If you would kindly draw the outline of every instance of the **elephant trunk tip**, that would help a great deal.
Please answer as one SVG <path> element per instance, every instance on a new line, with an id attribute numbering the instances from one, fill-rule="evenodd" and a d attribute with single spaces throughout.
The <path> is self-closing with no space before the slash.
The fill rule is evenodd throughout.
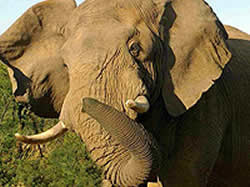
<path id="1" fill-rule="evenodd" d="M 82 112 L 86 112 L 92 107 L 98 106 L 98 103 L 100 103 L 96 100 L 92 98 L 88 97 L 84 98 L 82 100 Z"/>

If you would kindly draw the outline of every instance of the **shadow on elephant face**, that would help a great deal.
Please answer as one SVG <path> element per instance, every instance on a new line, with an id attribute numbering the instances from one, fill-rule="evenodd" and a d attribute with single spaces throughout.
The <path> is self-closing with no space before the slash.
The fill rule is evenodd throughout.
<path id="1" fill-rule="evenodd" d="M 65 97 L 68 91 L 68 78 L 68 71 L 60 54 L 60 48 L 65 41 L 65 32 L 64 25 L 66 24 L 68 17 L 76 6 L 75 1 L 48 1 L 37 4 L 25 12 L 0 38 L 0 55 L 2 60 L 8 67 L 9 74 L 12 84 L 12 88 L 16 101 L 30 105 L 32 110 L 38 115 L 44 117 L 58 117 Z"/>

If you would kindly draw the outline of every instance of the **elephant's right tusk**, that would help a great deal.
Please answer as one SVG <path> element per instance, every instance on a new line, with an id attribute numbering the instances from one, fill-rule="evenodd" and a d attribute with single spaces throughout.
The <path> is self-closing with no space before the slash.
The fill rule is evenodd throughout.
<path id="1" fill-rule="evenodd" d="M 18 133 L 15 134 L 16 139 L 19 141 L 29 144 L 42 144 L 50 141 L 53 140 L 58 137 L 64 134 L 67 130 L 67 129 L 62 121 L 61 120 L 58 124 L 46 131 L 36 135 L 27 136 L 21 135 Z"/>
<path id="2" fill-rule="evenodd" d="M 139 113 L 144 113 L 148 111 L 150 107 L 150 104 L 148 100 L 145 96 L 139 96 L 134 100 L 130 99 L 126 101 L 126 107 L 131 109 Z"/>

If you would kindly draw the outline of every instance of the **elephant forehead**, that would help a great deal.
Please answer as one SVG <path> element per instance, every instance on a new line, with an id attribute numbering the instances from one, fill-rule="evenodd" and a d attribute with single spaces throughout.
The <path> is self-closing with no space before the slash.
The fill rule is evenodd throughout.
<path id="1" fill-rule="evenodd" d="M 84 47 L 84 48 L 93 47 L 104 46 L 117 43 L 120 42 L 126 42 L 130 34 L 131 35 L 133 31 L 133 29 L 128 26 L 112 20 L 107 20 L 106 22 L 93 25 L 82 25 L 77 31 L 72 39 L 73 43 L 74 41 L 78 44 L 81 43 L 81 48 Z"/>
<path id="2" fill-rule="evenodd" d="M 84 61 L 97 59 L 107 55 L 110 51 L 114 51 L 126 45 L 128 38 L 132 35 L 135 30 L 128 26 L 118 23 L 113 22 L 115 21 L 108 21 L 104 23 L 93 26 L 94 25 L 84 25 L 80 26 L 75 32 L 67 41 L 64 45 L 62 49 L 62 54 L 66 62 L 75 61 L 73 62 L 79 61 L 80 58 L 86 60 Z"/>
<path id="3" fill-rule="evenodd" d="M 127 19 L 133 18 L 134 22 L 135 21 L 142 18 L 149 20 L 153 20 L 152 19 L 155 15 L 157 11 L 156 8 L 156 4 L 151 0 L 144 1 L 138 0 L 97 0 L 99 1 L 93 0 L 88 0 L 83 3 L 78 7 L 75 10 L 70 20 L 72 24 L 76 24 L 84 22 L 100 21 L 101 22 L 108 17 L 116 17 L 114 18 L 120 21 L 124 21 Z"/>

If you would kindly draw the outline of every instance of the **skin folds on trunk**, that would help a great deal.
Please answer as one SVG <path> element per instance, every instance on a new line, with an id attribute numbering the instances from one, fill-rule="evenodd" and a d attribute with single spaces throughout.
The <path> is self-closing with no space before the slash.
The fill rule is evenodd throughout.
<path id="1" fill-rule="evenodd" d="M 129 151 L 131 155 L 130 160 L 127 161 L 126 164 L 121 167 L 118 173 L 116 181 L 112 181 L 112 182 L 122 186 L 136 186 L 144 182 L 148 178 L 153 166 L 153 161 L 152 144 L 152 140 L 149 135 L 146 131 L 141 124 L 137 123 L 129 118 L 124 114 L 111 107 L 91 98 L 83 98 L 83 107 L 82 111 L 85 112 L 92 117 L 112 136 L 117 140 Z"/>

